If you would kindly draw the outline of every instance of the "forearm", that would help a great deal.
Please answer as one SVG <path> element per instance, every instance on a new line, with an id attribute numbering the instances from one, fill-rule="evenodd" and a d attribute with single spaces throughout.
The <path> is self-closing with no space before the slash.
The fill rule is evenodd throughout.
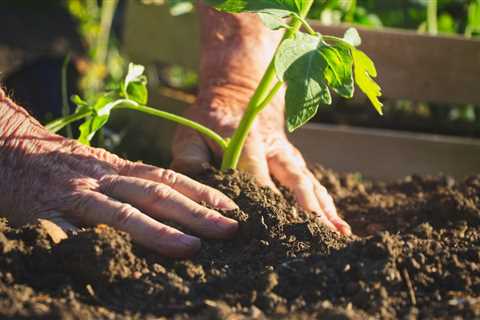
<path id="1" fill-rule="evenodd" d="M 200 90 L 198 104 L 216 108 L 224 108 L 227 104 L 230 109 L 243 110 L 258 84 L 271 59 L 283 33 L 272 31 L 266 28 L 256 14 L 227 14 L 218 12 L 200 3 L 201 23 L 201 40 L 202 46 L 201 53 Z M 280 95 L 273 101 L 280 104 L 282 100 Z"/>

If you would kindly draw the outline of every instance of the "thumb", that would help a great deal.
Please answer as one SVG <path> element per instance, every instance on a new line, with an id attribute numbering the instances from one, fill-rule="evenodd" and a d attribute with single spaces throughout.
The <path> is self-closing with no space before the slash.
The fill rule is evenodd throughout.
<path id="1" fill-rule="evenodd" d="M 175 171 L 191 175 L 197 174 L 201 172 L 206 164 L 210 164 L 210 152 L 207 145 L 201 136 L 191 129 L 179 128 L 176 133 L 172 146 L 172 154 L 173 160 L 170 167 Z"/>

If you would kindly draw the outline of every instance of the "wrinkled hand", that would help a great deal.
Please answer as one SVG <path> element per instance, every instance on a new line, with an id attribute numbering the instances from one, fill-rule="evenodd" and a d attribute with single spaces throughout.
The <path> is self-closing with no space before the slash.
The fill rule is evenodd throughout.
<path id="1" fill-rule="evenodd" d="M 293 192 L 299 204 L 307 211 L 316 213 L 320 221 L 331 228 L 347 235 L 351 235 L 351 230 L 348 224 L 338 216 L 333 199 L 308 168 L 302 155 L 287 139 L 284 128 L 283 106 L 281 102 L 266 108 L 260 115 L 248 139 L 239 164 L 239 168 L 252 174 L 261 185 L 268 186 L 275 190 L 277 189 L 271 177 L 275 177 L 281 184 Z M 218 159 L 211 159 L 210 153 L 217 158 L 221 157 L 221 149 L 212 141 L 208 141 L 191 129 L 179 127 L 173 144 L 173 159 L 172 168 L 183 172 L 192 173 L 200 170 L 204 164 Z M 237 108 L 209 108 L 194 106 L 187 111 L 186 116 L 208 126 L 224 137 L 230 137 L 237 126 L 244 111 Z M 234 101 L 232 105 L 239 105 Z M 237 95 L 232 92 L 232 96 Z"/>
<path id="2" fill-rule="evenodd" d="M 17 225 L 26 223 L 36 218 L 48 217 L 50 213 L 61 213 L 64 218 L 76 224 L 87 225 L 106 224 L 129 233 L 134 240 L 163 254 L 174 257 L 185 257 L 197 251 L 201 244 L 199 238 L 186 234 L 159 221 L 173 221 L 185 227 L 197 235 L 209 238 L 228 238 L 237 230 L 237 222 L 223 216 L 219 213 L 197 203 L 204 202 L 215 208 L 228 210 L 236 208 L 235 204 L 222 193 L 175 172 L 139 163 L 133 163 L 122 159 L 102 149 L 91 148 L 49 133 L 36 123 L 30 124 L 27 114 L 14 115 L 6 114 L 15 106 L 10 100 L 0 101 L 4 119 L 0 119 L 0 212 L 6 214 L 12 224 Z"/>

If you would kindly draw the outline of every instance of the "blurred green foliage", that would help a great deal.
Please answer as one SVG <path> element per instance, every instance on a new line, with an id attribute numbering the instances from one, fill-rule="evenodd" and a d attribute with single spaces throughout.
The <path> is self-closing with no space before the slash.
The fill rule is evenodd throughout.
<path id="1" fill-rule="evenodd" d="M 386 1 L 374 0 L 316 0 L 309 18 L 318 20 L 326 24 L 353 23 L 369 27 L 379 28 L 383 26 L 388 27 L 411 29 L 422 31 L 428 31 L 428 7 L 434 4 L 436 13 L 434 32 L 463 34 L 468 37 L 480 35 L 480 0 L 390 0 Z M 146 4 L 169 4 L 172 15 L 179 15 L 187 13 L 194 9 L 193 0 L 139 0 Z"/>
<path id="2" fill-rule="evenodd" d="M 78 24 L 78 30 L 88 51 L 88 55 L 85 60 L 86 66 L 84 66 L 85 71 L 80 81 L 80 85 L 82 92 L 86 97 L 93 98 L 100 92 L 105 89 L 108 83 L 115 82 L 123 76 L 126 64 L 120 52 L 118 42 L 115 36 L 112 35 L 111 28 L 118 4 L 118 0 L 99 1 L 95 0 L 69 0 L 62 3 Z"/>
<path id="3" fill-rule="evenodd" d="M 390 27 L 410 29 L 416 29 L 422 31 L 427 31 L 426 23 L 428 19 L 428 6 L 435 3 L 437 8 L 437 28 L 440 33 L 451 33 L 464 34 L 469 37 L 480 34 L 480 0 L 391 0 L 387 1 L 373 0 L 317 0 L 311 18 L 317 19 L 327 24 L 334 24 L 344 22 L 349 22 L 371 27 Z"/>

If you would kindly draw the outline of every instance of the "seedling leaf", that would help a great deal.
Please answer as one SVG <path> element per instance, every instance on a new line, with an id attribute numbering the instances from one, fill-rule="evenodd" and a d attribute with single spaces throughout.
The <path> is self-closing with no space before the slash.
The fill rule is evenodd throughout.
<path id="1" fill-rule="evenodd" d="M 355 47 L 360 46 L 362 42 L 361 38 L 356 28 L 349 28 L 345 33 L 343 39 L 350 44 Z"/>
<path id="2" fill-rule="evenodd" d="M 90 145 L 90 142 L 98 131 L 108 122 L 110 115 L 112 109 L 119 104 L 122 103 L 122 100 L 117 100 L 114 94 L 108 93 L 99 98 L 93 107 L 93 114 L 79 127 L 80 133 L 78 140 L 83 144 Z"/>
<path id="3" fill-rule="evenodd" d="M 383 111 L 382 109 L 383 105 L 378 99 L 381 95 L 381 87 L 372 79 L 377 76 L 377 72 L 374 64 L 372 60 L 363 52 L 357 49 L 352 48 L 352 53 L 354 64 L 354 71 L 355 81 L 360 90 L 365 93 L 379 114 L 383 116 Z"/>
<path id="4" fill-rule="evenodd" d="M 257 12 L 258 15 L 262 21 L 264 25 L 270 29 L 274 30 L 278 30 L 284 28 L 289 28 L 289 26 L 285 23 L 283 19 L 284 19 L 290 15 L 290 13 L 286 11 L 282 10 L 272 9 L 270 10 L 264 10 Z"/>
<path id="5" fill-rule="evenodd" d="M 98 131 L 99 130 L 106 124 L 109 118 L 110 117 L 106 115 L 104 116 L 94 116 L 90 117 L 79 127 L 80 133 L 80 135 L 78 139 L 79 142 L 86 145 L 90 145 L 90 143 L 93 138 Z"/>
<path id="6" fill-rule="evenodd" d="M 122 89 L 124 94 L 126 98 L 130 99 L 140 104 L 146 104 L 148 100 L 148 96 L 147 81 L 145 74 L 144 76 L 145 67 L 141 65 L 130 63 L 129 65 L 128 72 L 125 78 Z"/>
<path id="7" fill-rule="evenodd" d="M 213 6 L 217 9 L 221 11 L 233 13 L 248 12 L 256 12 L 273 9 L 280 10 L 284 11 L 288 13 L 299 13 L 305 4 L 306 0 L 206 0 L 206 4 L 207 3 Z"/>
<path id="8" fill-rule="evenodd" d="M 138 82 L 132 82 L 127 88 L 127 90 L 128 98 L 142 105 L 143 105 L 147 104 L 148 100 L 148 90 L 146 86 L 146 84 Z"/>
<path id="9" fill-rule="evenodd" d="M 320 104 L 331 104 L 331 97 L 329 86 L 339 95 L 349 98 L 353 97 L 354 86 L 352 70 L 353 66 L 353 60 L 349 48 L 341 45 L 330 45 L 325 42 L 320 34 L 313 36 L 302 33 L 298 33 L 294 39 L 285 40 L 279 48 L 275 61 L 275 66 L 278 78 L 287 82 L 286 105 L 287 127 L 289 131 L 293 131 L 307 122 L 315 115 Z"/>
<path id="10" fill-rule="evenodd" d="M 92 108 L 90 106 L 90 105 L 78 95 L 73 95 L 71 98 L 71 100 L 77 107 L 75 111 L 75 114 L 82 113 L 87 111 Z"/>

